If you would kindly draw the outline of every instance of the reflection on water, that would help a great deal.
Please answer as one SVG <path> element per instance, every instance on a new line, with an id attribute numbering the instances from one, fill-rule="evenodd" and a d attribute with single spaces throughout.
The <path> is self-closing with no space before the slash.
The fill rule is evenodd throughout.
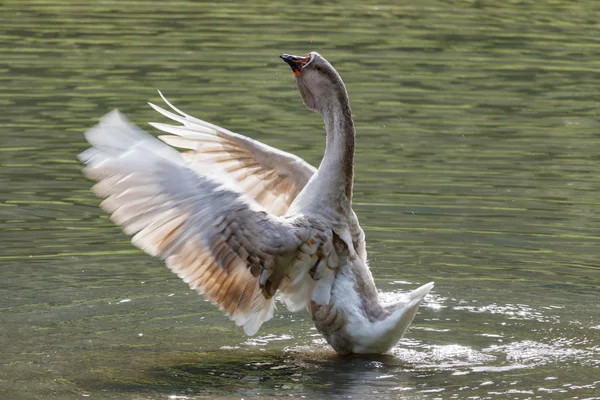
<path id="1" fill-rule="evenodd" d="M 0 240 L 0 399 L 132 398 L 136 399 L 278 397 L 389 399 L 599 398 L 600 380 L 599 156 L 600 143 L 598 113 L 600 42 L 598 38 L 599 3 L 595 1 L 562 2 L 410 1 L 378 6 L 355 1 L 341 3 L 237 2 L 22 2 L 7 0 L 1 6 L 0 101 Z M 118 108 L 141 126 L 158 117 L 144 102 L 157 100 L 156 88 L 189 113 L 299 155 L 317 165 L 323 152 L 322 121 L 303 107 L 288 69 L 277 57 L 281 52 L 304 53 L 316 49 L 335 64 L 347 83 L 357 128 L 355 207 L 367 235 L 370 264 L 385 301 L 393 301 L 423 282 L 437 282 L 406 336 L 390 354 L 378 357 L 336 357 L 314 329 L 307 314 L 282 311 L 251 339 L 159 263 L 139 252 L 99 209 L 75 157 L 85 147 L 82 132 L 110 109 Z"/>
<path id="2" fill-rule="evenodd" d="M 477 350 L 471 347 L 453 344 L 435 345 L 412 339 L 406 339 L 388 355 L 351 357 L 340 357 L 333 354 L 320 338 L 307 345 L 292 345 L 279 350 L 268 350 L 267 344 L 272 340 L 291 341 L 289 336 L 266 335 L 231 349 L 205 355 L 195 362 L 161 366 L 146 370 L 138 380 L 103 382 L 102 387 L 115 391 L 128 391 L 133 389 L 169 393 L 192 398 L 200 394 L 210 393 L 225 396 L 233 392 L 240 396 L 275 396 L 287 393 L 314 398 L 329 396 L 333 398 L 396 398 L 398 392 L 418 398 L 434 398 L 436 394 L 446 393 L 457 390 L 475 398 L 490 398 L 497 394 L 592 393 L 600 388 L 600 379 L 585 385 L 558 384 L 559 377 L 550 375 L 526 379 L 535 368 L 542 369 L 549 365 L 579 363 L 579 360 L 590 360 L 587 367 L 598 367 L 600 348 L 573 348 L 585 344 L 565 339 L 554 340 L 548 344 L 528 340 L 490 346 Z M 265 347 L 250 349 L 261 342 Z"/>

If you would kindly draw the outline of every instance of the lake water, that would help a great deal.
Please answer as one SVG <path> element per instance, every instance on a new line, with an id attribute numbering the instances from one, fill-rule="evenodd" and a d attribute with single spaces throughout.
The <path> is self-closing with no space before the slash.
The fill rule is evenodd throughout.
<path id="1" fill-rule="evenodd" d="M 600 399 L 600 10 L 597 1 L 403 1 L 401 6 L 358 2 L 222 2 L 7 1 L 0 5 L 0 361 L 0 399 L 330 398 L 335 399 Z M 357 128 L 355 208 L 366 234 L 373 274 L 384 297 L 393 298 L 431 280 L 437 283 L 404 339 L 385 357 L 337 357 L 315 331 L 306 312 L 290 313 L 280 306 L 276 317 L 250 338 L 154 259 L 135 249 L 99 208 L 75 156 L 86 147 L 82 133 L 115 107 L 145 128 L 147 121 L 165 121 L 144 103 L 159 102 L 158 88 L 183 111 L 292 152 L 317 165 L 325 147 L 321 119 L 303 107 L 288 66 L 277 57 L 282 53 L 305 54 L 315 49 L 335 65 L 348 86 Z"/>

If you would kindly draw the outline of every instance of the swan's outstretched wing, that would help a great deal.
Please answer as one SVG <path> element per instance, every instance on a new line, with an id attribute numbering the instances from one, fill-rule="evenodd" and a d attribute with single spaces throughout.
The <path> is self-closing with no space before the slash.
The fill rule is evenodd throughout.
<path id="1" fill-rule="evenodd" d="M 135 235 L 132 240 L 135 245 L 150 254 L 164 259 L 168 267 L 192 287 L 202 293 L 227 314 L 250 335 L 254 334 L 263 322 L 272 317 L 274 309 L 274 295 L 285 273 L 281 269 L 301 244 L 302 228 L 289 221 L 266 213 L 248 196 L 231 188 L 211 177 L 194 172 L 182 154 L 133 125 L 116 110 L 104 116 L 99 124 L 86 133 L 86 139 L 93 146 L 81 154 L 80 158 L 86 165 L 84 172 L 88 178 L 98 181 L 93 189 L 97 195 L 105 198 L 101 205 L 111 216 L 112 220 L 123 227 L 126 233 Z"/>
<path id="2" fill-rule="evenodd" d="M 193 117 L 179 110 L 160 94 L 165 102 L 176 114 L 153 104 L 149 103 L 156 111 L 181 124 L 177 126 L 158 123 L 150 123 L 157 129 L 177 136 L 161 136 L 160 139 L 173 146 L 192 150 L 182 154 L 190 163 L 191 168 L 203 174 L 210 170 L 230 177 L 239 188 L 253 198 L 270 213 L 277 216 L 283 215 L 314 173 L 316 169 L 297 156 L 277 149 L 257 141 Z"/>

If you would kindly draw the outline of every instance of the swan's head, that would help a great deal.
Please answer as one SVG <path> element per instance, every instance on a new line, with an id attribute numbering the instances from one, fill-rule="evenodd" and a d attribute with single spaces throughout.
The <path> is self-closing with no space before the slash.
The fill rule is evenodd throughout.
<path id="1" fill-rule="evenodd" d="M 289 64 L 296 78 L 296 82 L 306 107 L 313 111 L 319 112 L 322 114 L 327 110 L 339 105 L 339 101 L 347 101 L 347 94 L 343 81 L 337 72 L 330 63 L 316 52 L 310 52 L 307 57 L 303 57 L 285 54 L 280 56 L 285 62 Z"/>

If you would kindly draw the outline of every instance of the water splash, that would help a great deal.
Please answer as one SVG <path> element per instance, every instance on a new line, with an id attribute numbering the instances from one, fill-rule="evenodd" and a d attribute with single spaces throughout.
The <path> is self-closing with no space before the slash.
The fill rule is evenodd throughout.
<path id="1" fill-rule="evenodd" d="M 473 306 L 475 305 L 457 305 L 453 307 L 454 310 L 463 311 L 467 311 L 473 313 L 479 313 L 500 314 L 511 320 L 531 320 L 544 323 L 560 323 L 560 317 L 556 315 L 548 315 L 537 309 L 525 304 L 501 304 L 491 303 L 493 304 Z"/>
<path id="2" fill-rule="evenodd" d="M 250 338 L 243 342 L 242 345 L 253 346 L 265 346 L 270 343 L 275 341 L 279 341 L 290 340 L 294 338 L 294 336 L 286 334 L 277 335 L 273 334 L 268 334 L 262 336 Z"/>
<path id="3" fill-rule="evenodd" d="M 501 345 L 491 345 L 482 352 L 494 354 L 500 353 L 504 355 L 506 361 L 512 365 L 521 365 L 524 367 L 531 367 L 552 364 L 559 362 L 564 363 L 576 361 L 583 365 L 596 366 L 600 365 L 600 350 L 593 347 L 587 348 L 578 348 L 577 346 L 587 343 L 583 339 L 566 338 L 553 339 L 550 343 L 543 343 L 530 340 L 519 341 Z"/>

